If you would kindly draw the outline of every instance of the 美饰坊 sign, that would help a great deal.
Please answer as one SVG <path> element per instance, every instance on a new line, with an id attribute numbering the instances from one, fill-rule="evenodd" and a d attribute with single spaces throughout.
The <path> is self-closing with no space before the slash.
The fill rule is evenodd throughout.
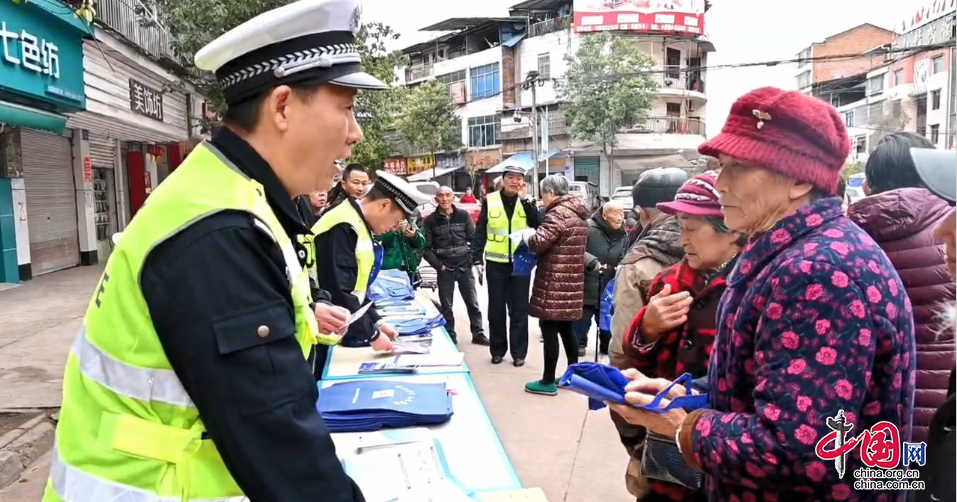
<path id="1" fill-rule="evenodd" d="M 83 63 L 82 37 L 84 33 L 77 25 L 65 23 L 59 16 L 43 7 L 6 1 L 0 3 L 0 72 L 0 88 L 17 93 L 21 96 L 54 105 L 56 109 L 68 112 L 85 110 L 86 104 Z"/>
<path id="2" fill-rule="evenodd" d="M 135 113 L 161 122 L 164 120 L 163 107 L 163 93 L 133 79 L 129 79 L 130 104 L 131 110 Z"/>
<path id="3" fill-rule="evenodd" d="M 639 33 L 671 33 L 695 35 L 704 35 L 705 0 L 670 0 L 662 2 L 637 1 L 625 2 L 610 0 L 599 2 L 591 0 L 574 0 L 573 4 L 575 32 L 624 31 Z"/>

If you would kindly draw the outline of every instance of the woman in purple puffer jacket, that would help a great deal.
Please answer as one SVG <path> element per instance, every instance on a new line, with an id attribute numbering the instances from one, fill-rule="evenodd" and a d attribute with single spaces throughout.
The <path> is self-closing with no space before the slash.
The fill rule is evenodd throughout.
<path id="1" fill-rule="evenodd" d="M 914 133 L 902 132 L 885 136 L 871 154 L 866 164 L 864 192 L 869 196 L 850 206 L 848 216 L 872 237 L 888 256 L 901 278 L 913 306 L 916 344 L 916 391 L 914 405 L 914 426 L 912 438 L 914 442 L 925 441 L 933 413 L 945 400 L 955 356 L 954 337 L 952 330 L 941 330 L 939 315 L 942 305 L 955 298 L 955 285 L 947 269 L 941 245 L 933 231 L 950 211 L 949 205 L 925 188 L 910 156 L 909 148 L 935 148 L 927 139 Z"/>

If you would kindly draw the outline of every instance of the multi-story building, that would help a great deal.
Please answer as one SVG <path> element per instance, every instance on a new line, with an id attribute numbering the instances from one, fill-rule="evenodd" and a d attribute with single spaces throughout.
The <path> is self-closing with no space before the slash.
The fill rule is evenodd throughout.
<path id="1" fill-rule="evenodd" d="M 909 131 L 924 135 L 939 148 L 953 149 L 955 145 L 955 94 L 954 75 L 955 1 L 935 2 L 907 19 L 898 27 L 903 33 L 886 42 L 879 38 L 861 42 L 856 47 L 832 48 L 833 53 L 850 54 L 874 41 L 881 41 L 878 50 L 863 51 L 862 58 L 856 60 L 855 71 L 871 66 L 867 71 L 853 75 L 827 74 L 830 79 L 811 83 L 805 89 L 835 106 L 844 116 L 853 148 L 848 162 L 865 163 L 868 154 L 885 134 L 898 131 Z"/>
<path id="2" fill-rule="evenodd" d="M 539 176 L 557 171 L 577 180 L 593 182 L 605 196 L 621 184 L 632 184 L 643 170 L 668 165 L 691 167 L 688 158 L 697 159 L 696 147 L 705 139 L 707 54 L 715 49 L 702 32 L 706 1 L 694 2 L 688 13 L 662 13 L 634 12 L 635 7 L 609 5 L 604 12 L 575 12 L 571 0 L 529 0 L 512 7 L 509 18 L 454 19 L 432 26 L 427 30 L 456 30 L 451 34 L 404 49 L 413 62 L 399 74 L 400 82 L 411 85 L 432 77 L 448 82 L 463 121 L 463 144 L 467 148 L 462 160 L 466 172 L 483 171 L 505 159 L 533 168 L 532 134 L 540 135 Z M 561 100 L 556 91 L 555 81 L 561 79 L 587 31 L 613 31 L 630 38 L 655 60 L 654 77 L 659 85 L 647 121 L 619 133 L 612 166 L 608 155 L 592 142 L 577 141 L 560 113 Z M 414 159 L 387 161 L 387 167 L 419 171 L 429 164 Z M 535 89 L 534 104 L 531 90 L 520 85 L 533 70 L 542 82 Z M 532 128 L 533 105 L 539 113 L 539 127 Z M 463 172 L 457 180 L 468 182 L 469 176 Z M 617 24 L 618 20 L 627 18 L 629 24 Z"/>
<path id="3" fill-rule="evenodd" d="M 96 3 L 96 19 L 89 25 L 73 12 L 84 4 L 75 0 L 40 0 L 29 2 L 0 2 L 0 32 L 5 50 L 0 75 L 0 253 L 0 282 L 15 283 L 72 266 L 94 264 L 108 257 L 110 236 L 123 228 L 150 191 L 181 161 L 184 142 L 194 132 L 204 100 L 165 68 L 174 63 L 168 33 L 148 7 L 137 0 L 101 0 Z"/>

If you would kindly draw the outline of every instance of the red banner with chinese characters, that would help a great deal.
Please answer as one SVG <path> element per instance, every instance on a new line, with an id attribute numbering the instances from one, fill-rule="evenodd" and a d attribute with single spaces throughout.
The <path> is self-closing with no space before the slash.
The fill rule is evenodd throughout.
<path id="1" fill-rule="evenodd" d="M 383 169 L 387 172 L 391 174 L 402 176 L 407 175 L 407 167 L 405 158 L 393 158 L 383 161 Z"/>
<path id="2" fill-rule="evenodd" d="M 574 32 L 625 31 L 644 33 L 674 33 L 696 35 L 704 35 L 704 0 L 672 0 L 668 1 L 646 0 L 574 0 Z"/>

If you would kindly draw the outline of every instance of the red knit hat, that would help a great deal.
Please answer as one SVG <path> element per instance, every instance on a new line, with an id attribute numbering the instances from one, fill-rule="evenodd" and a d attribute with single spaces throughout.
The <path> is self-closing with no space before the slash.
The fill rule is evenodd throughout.
<path id="1" fill-rule="evenodd" d="M 686 181 L 677 191 L 674 201 L 657 204 L 657 208 L 663 212 L 674 215 L 681 214 L 697 217 L 710 217 L 723 218 L 719 197 L 719 193 L 715 187 L 717 176 L 716 171 L 708 171 Z"/>
<path id="2" fill-rule="evenodd" d="M 735 101 L 720 134 L 700 145 L 698 149 L 701 154 L 713 157 L 724 155 L 761 166 L 801 182 L 810 183 L 828 195 L 835 195 L 840 172 L 852 147 L 843 120 L 833 107 L 818 99 L 801 93 L 769 87 L 764 87 L 749 92 Z"/>

